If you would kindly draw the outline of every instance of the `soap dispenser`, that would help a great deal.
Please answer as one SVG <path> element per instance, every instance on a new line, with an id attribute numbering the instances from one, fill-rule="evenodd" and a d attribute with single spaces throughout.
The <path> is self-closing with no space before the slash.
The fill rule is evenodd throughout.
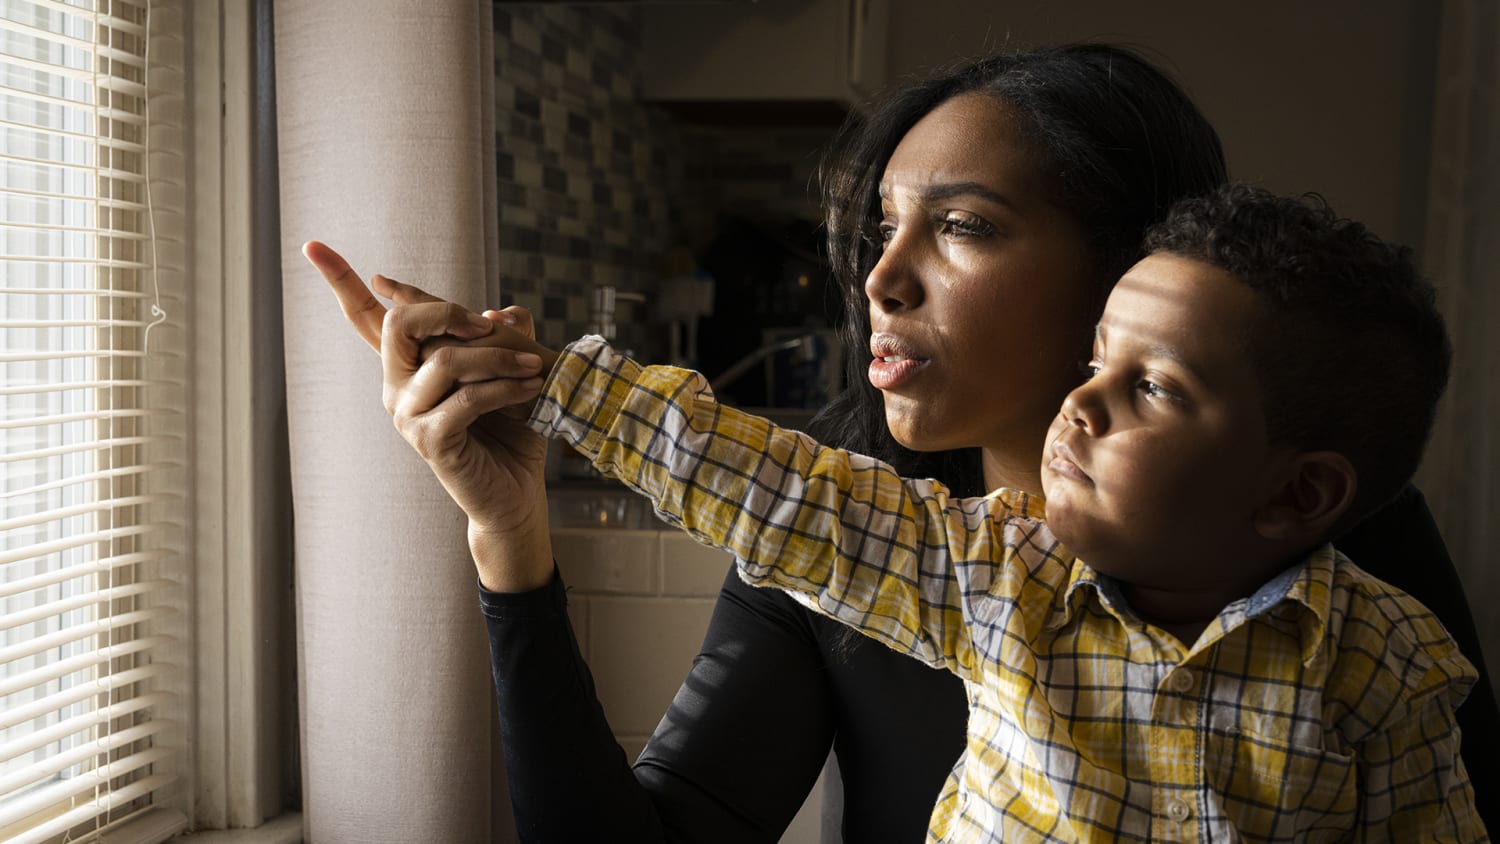
<path id="1" fill-rule="evenodd" d="M 596 334 L 613 344 L 617 336 L 617 326 L 616 319 L 617 303 L 623 301 L 628 302 L 643 303 L 647 300 L 644 294 L 636 292 L 622 292 L 612 285 L 596 285 L 591 292 L 587 333 Z M 622 355 L 633 356 L 633 351 L 621 348 Z"/>

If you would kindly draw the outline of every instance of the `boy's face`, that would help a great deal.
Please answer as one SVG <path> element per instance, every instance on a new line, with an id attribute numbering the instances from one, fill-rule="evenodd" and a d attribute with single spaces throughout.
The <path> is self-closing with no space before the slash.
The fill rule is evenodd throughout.
<path id="1" fill-rule="evenodd" d="M 1049 524 L 1068 548 L 1099 571 L 1138 587 L 1172 590 L 1217 590 L 1245 576 L 1230 564 L 1242 556 L 1255 538 L 1251 516 L 1272 490 L 1274 454 L 1267 442 L 1259 389 L 1248 351 L 1248 340 L 1259 306 L 1254 290 L 1207 263 L 1159 252 L 1140 261 L 1114 288 L 1098 326 L 1089 379 L 1069 394 L 1051 426 L 1041 465 Z"/>

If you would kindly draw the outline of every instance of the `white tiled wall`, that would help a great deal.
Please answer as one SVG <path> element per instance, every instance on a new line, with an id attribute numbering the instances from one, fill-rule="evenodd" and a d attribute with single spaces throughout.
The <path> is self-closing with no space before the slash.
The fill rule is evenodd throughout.
<path id="1" fill-rule="evenodd" d="M 631 758 L 636 757 L 668 706 L 696 657 L 724 576 L 732 560 L 726 553 L 696 543 L 684 534 L 671 531 L 571 528 L 553 529 L 553 551 L 568 586 L 570 614 L 584 654 L 592 670 L 600 700 L 622 746 Z M 823 786 L 821 778 L 782 839 L 782 844 L 821 844 L 820 815 Z"/>

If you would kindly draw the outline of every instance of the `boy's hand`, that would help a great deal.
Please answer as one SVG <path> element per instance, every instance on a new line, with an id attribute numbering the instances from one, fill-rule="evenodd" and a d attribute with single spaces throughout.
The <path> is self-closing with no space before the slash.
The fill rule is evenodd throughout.
<path id="1" fill-rule="evenodd" d="M 499 321 L 511 317 L 513 325 L 502 325 L 412 287 L 377 275 L 376 288 L 397 304 L 388 311 L 341 256 L 321 243 L 309 242 L 303 251 L 333 289 L 350 324 L 383 359 L 383 401 L 399 432 L 426 462 L 470 520 L 469 538 L 483 584 L 499 591 L 517 591 L 542 585 L 552 577 L 543 478 L 547 441 L 524 425 L 527 409 L 517 406 L 534 400 L 555 355 L 526 336 L 531 321 L 521 308 L 492 313 Z"/>

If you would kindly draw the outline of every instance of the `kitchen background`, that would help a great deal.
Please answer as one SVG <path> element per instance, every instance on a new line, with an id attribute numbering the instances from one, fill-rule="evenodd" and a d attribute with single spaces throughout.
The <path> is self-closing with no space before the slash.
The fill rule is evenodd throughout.
<path id="1" fill-rule="evenodd" d="M 849 105 L 904 74 L 994 47 L 1097 38 L 1133 44 L 1179 77 L 1222 134 L 1234 175 L 1283 191 L 1314 189 L 1382 234 L 1451 258 L 1474 231 L 1440 215 L 1467 211 L 1468 154 L 1434 146 L 1468 100 L 1441 81 L 1489 78 L 1445 64 L 1495 51 L 1470 40 L 1464 21 L 1494 21 L 1489 0 L 1357 0 L 1123 4 L 1105 0 L 763 0 L 759 2 L 497 3 L 481 9 L 494 67 L 467 42 L 473 26 L 443 28 L 438 11 L 475 13 L 465 0 L 393 4 L 353 26 L 354 0 L 277 0 L 276 19 L 287 369 L 300 601 L 302 798 L 307 822 L 369 829 L 377 806 L 384 822 L 477 829 L 486 821 L 453 806 L 489 804 L 496 839 L 509 840 L 499 766 L 466 751 L 488 679 L 470 605 L 473 584 L 458 519 L 372 398 L 379 375 L 366 349 L 324 334 L 334 312 L 294 247 L 308 236 L 343 245 L 360 270 L 423 274 L 469 306 L 518 303 L 532 309 L 542 341 L 556 346 L 588 330 L 615 331 L 617 342 L 649 360 L 683 360 L 714 374 L 800 334 L 824 341 L 829 310 L 816 257 L 814 178 L 820 149 Z M 552 510 L 555 554 L 571 588 L 570 609 L 608 714 L 628 754 L 640 749 L 690 665 L 728 560 L 672 532 L 659 532 L 637 501 L 608 491 L 559 460 Z M 1444 530 L 1475 596 L 1494 584 L 1481 561 L 1494 539 L 1476 521 L 1489 481 L 1468 489 L 1449 473 L 1423 487 L 1452 497 Z M 482 167 L 468 156 L 490 127 L 459 93 L 447 107 L 461 119 L 437 126 L 411 116 L 436 96 L 422 77 L 461 70 L 493 105 L 493 203 L 466 194 Z M 767 373 L 752 367 L 724 394 L 740 405 L 816 405 L 828 378 L 784 351 Z M 348 643 L 332 606 L 346 604 L 391 623 Z M 435 722 L 428 731 L 402 731 L 371 748 L 364 738 L 392 721 L 406 726 L 413 705 Z M 819 841 L 820 794 L 815 794 L 785 841 Z M 498 206 L 498 291 L 483 247 L 492 241 L 477 219 Z M 377 129 L 404 121 L 401 132 L 342 146 L 347 122 Z M 351 555 L 380 576 L 350 582 L 343 569 Z M 1500 618 L 1480 605 L 1481 634 L 1496 643 Z M 403 30 L 429 23 L 447 40 L 421 43 Z M 1458 447 L 1441 455 L 1449 468 L 1479 463 Z M 1452 242 L 1427 237 L 1434 220 L 1450 225 Z M 1456 259 L 1454 278 L 1468 284 L 1471 263 Z M 348 40 L 340 56 L 326 55 L 328 37 Z M 392 196 L 420 210 L 386 214 Z M 1463 446 L 1482 450 L 1486 437 L 1462 435 Z M 425 157 L 445 142 L 447 163 Z M 345 414 L 330 436 L 330 406 Z M 341 377 L 318 380 L 333 360 Z"/>
<path id="2" fill-rule="evenodd" d="M 836 305 L 818 261 L 816 175 L 819 153 L 849 106 L 904 73 L 1000 44 L 1099 38 L 1133 44 L 1179 76 L 1223 134 L 1234 174 L 1282 190 L 1319 189 L 1337 208 L 1411 244 L 1422 242 L 1436 7 L 1388 0 L 1359 6 L 1284 7 L 1285 14 L 1188 4 L 1035 3 L 813 2 L 673 4 L 494 4 L 496 129 L 502 302 L 531 308 L 541 341 L 556 347 L 586 332 L 615 330 L 618 344 L 651 361 L 686 362 L 714 375 L 788 337 L 809 331 L 826 342 Z M 570 610 L 611 722 L 632 759 L 652 731 L 694 657 L 728 558 L 654 525 L 640 501 L 587 482 L 588 472 L 563 460 L 553 494 L 554 548 L 571 590 Z M 796 352 L 782 349 L 719 393 L 734 404 L 780 407 L 767 413 L 794 424 L 836 388 L 836 367 L 798 366 Z M 783 841 L 837 840 L 822 803 L 838 799 L 825 777 Z M 681 326 L 702 306 L 698 349 L 685 351 Z M 599 313 L 599 286 L 615 292 L 613 316 Z M 838 354 L 831 343 L 819 348 L 828 363 Z"/>
<path id="3" fill-rule="evenodd" d="M 1170 3 L 1123 10 L 1110 3 L 907 3 L 878 0 L 768 0 L 761 2 L 659 3 L 494 3 L 495 98 L 502 304 L 524 304 L 537 320 L 540 340 L 555 345 L 613 324 L 620 345 L 651 361 L 688 363 L 715 375 L 768 344 L 811 331 L 818 335 L 820 359 L 837 355 L 828 331 L 837 305 L 818 260 L 816 170 L 820 151 L 847 108 L 901 75 L 994 46 L 1094 37 L 1131 43 L 1180 76 L 1224 135 L 1235 175 L 1284 190 L 1319 189 L 1342 210 L 1405 242 L 1421 242 L 1436 7 L 1389 0 L 1360 6 L 1357 16 L 1345 4 L 1297 9 L 1295 15 Z M 816 407 L 838 380 L 835 366 L 798 366 L 798 351 L 782 350 L 720 393 L 742 405 Z M 1240 62 L 1221 46 L 1237 38 Z M 1322 98 L 1349 95 L 1334 110 Z M 686 329 L 702 314 L 695 339 Z M 599 306 L 613 292 L 613 308 Z"/>
<path id="4" fill-rule="evenodd" d="M 194 844 L 293 844 L 303 841 L 514 841 L 485 637 L 461 515 L 379 401 L 382 370 L 298 249 L 309 238 L 333 244 L 363 276 L 384 271 L 471 307 L 526 304 L 549 345 L 597 330 L 648 360 L 691 363 L 718 377 L 720 395 L 799 425 L 836 386 L 813 198 L 819 151 L 850 107 L 901 76 L 994 48 L 1098 38 L 1134 45 L 1180 78 L 1222 134 L 1234 175 L 1284 192 L 1314 188 L 1382 234 L 1413 245 L 1440 289 L 1457 356 L 1420 481 L 1462 574 L 1493 668 L 1500 668 L 1499 551 L 1500 285 L 1500 4 L 1493 0 L 1260 0 L 1254 4 L 1180 0 L 630 0 L 578 3 L 444 0 L 0 0 L 0 97 L 11 109 L 2 143 L 11 201 L 0 223 L 11 252 L 3 357 L 20 367 L 0 392 L 20 398 L 2 423 L 23 442 L 45 428 L 58 448 L 7 450 L 9 486 L 32 484 L 7 503 L 9 671 L 0 840 L 160 842 L 186 828 Z M 639 751 L 692 662 L 729 559 L 659 525 L 644 506 L 554 448 L 549 515 L 573 621 L 613 727 L 628 755 Z M 61 322 L 33 319 L 41 290 L 15 287 L 41 266 L 112 286 L 66 293 Z M 821 819 L 833 786 L 814 791 L 786 842 L 837 840 Z M 72 317 L 87 301 L 124 317 L 101 332 Z M 44 409 L 71 395 L 109 418 Z M 33 379 L 39 359 L 86 380 Z M 28 464 L 88 472 L 27 481 Z"/>
<path id="5" fill-rule="evenodd" d="M 826 299 L 819 253 L 815 177 L 819 151 L 843 113 L 833 102 L 809 109 L 779 108 L 764 102 L 714 111 L 699 104 L 671 108 L 642 101 L 645 12 L 632 5 L 500 4 L 495 7 L 496 107 L 502 305 L 519 304 L 531 309 L 541 341 L 557 346 L 610 322 L 616 326 L 618 344 L 651 361 L 688 363 L 717 374 L 772 339 L 765 332 L 828 329 L 837 299 Z M 784 384 L 780 397 L 766 393 L 765 379 L 747 373 L 729 395 L 748 405 L 813 406 L 826 395 Z M 606 286 L 618 292 L 612 320 L 600 312 L 596 289 Z M 772 364 L 789 369 L 793 352 L 786 351 Z"/>

